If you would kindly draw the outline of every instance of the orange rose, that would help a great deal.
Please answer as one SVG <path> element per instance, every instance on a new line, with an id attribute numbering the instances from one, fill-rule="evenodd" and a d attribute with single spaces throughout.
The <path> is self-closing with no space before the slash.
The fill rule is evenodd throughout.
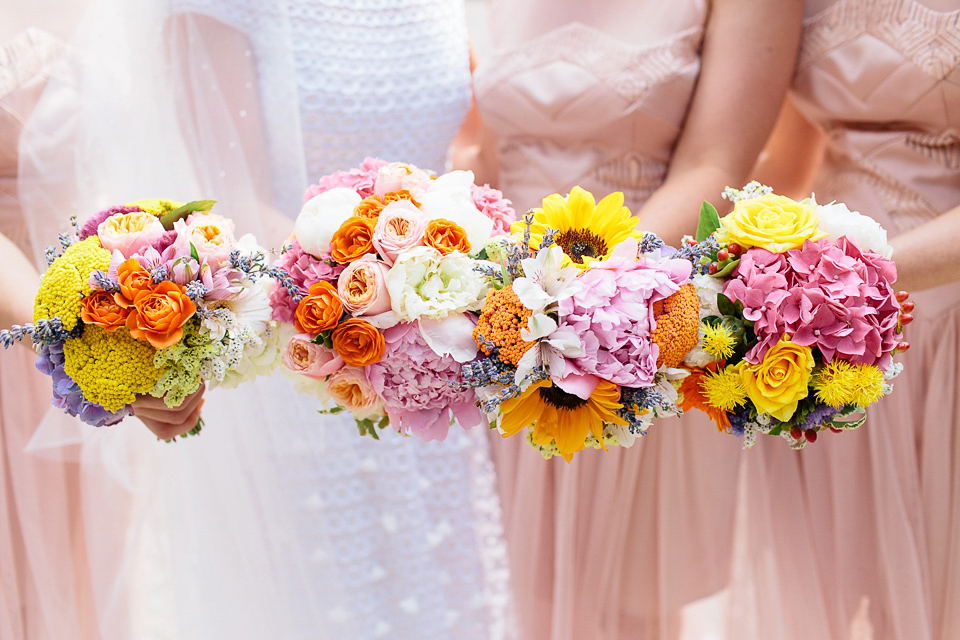
<path id="1" fill-rule="evenodd" d="M 353 216 L 373 220 L 377 219 L 381 211 L 385 206 L 382 200 L 376 196 L 370 196 L 361 201 L 354 209 Z"/>
<path id="2" fill-rule="evenodd" d="M 136 259 L 129 259 L 118 265 L 117 276 L 121 292 L 114 294 L 115 301 L 118 305 L 125 308 L 131 306 L 139 292 L 152 289 L 153 283 L 149 272 L 142 267 Z"/>
<path id="3" fill-rule="evenodd" d="M 308 334 L 313 338 L 323 331 L 336 327 L 343 313 L 343 306 L 342 302 L 333 286 L 327 282 L 320 282 L 311 286 L 308 295 L 301 299 L 295 313 L 295 327 L 299 332 Z"/>
<path id="4" fill-rule="evenodd" d="M 373 245 L 374 221 L 364 218 L 354 216 L 346 220 L 333 235 L 331 246 L 331 257 L 339 263 L 348 263 L 358 259 L 364 255 L 375 252 Z"/>
<path id="5" fill-rule="evenodd" d="M 81 317 L 84 323 L 96 325 L 108 331 L 113 331 L 124 324 L 129 313 L 128 309 L 117 304 L 113 294 L 100 290 L 92 293 L 84 298 L 81 303 Z"/>
<path id="6" fill-rule="evenodd" d="M 164 281 L 148 289 L 142 290 L 137 293 L 126 321 L 127 328 L 135 339 L 145 340 L 158 349 L 167 348 L 177 343 L 182 337 L 182 327 L 196 311 L 195 305 L 186 294 L 184 287 L 174 282 Z"/>
<path id="7" fill-rule="evenodd" d="M 335 328 L 332 334 L 333 347 L 341 357 L 345 363 L 351 366 L 361 367 L 379 362 L 383 357 L 385 350 L 385 341 L 383 335 L 378 329 L 368 322 L 359 318 L 351 318 Z"/>
<path id="8" fill-rule="evenodd" d="M 433 219 L 428 222 L 424 237 L 424 244 L 434 248 L 444 255 L 457 251 L 468 255 L 471 247 L 464 229 L 454 222 L 444 219 Z"/>
<path id="9" fill-rule="evenodd" d="M 421 204 L 415 199 L 410 191 L 405 189 L 400 190 L 386 193 L 381 198 L 381 199 L 385 206 L 393 202 L 401 200 L 408 200 L 415 206 L 419 208 Z"/>

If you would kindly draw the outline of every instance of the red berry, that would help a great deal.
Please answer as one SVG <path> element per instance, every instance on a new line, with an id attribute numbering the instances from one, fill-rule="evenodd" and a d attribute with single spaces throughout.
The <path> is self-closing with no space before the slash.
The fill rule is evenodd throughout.
<path id="1" fill-rule="evenodd" d="M 687 244 L 691 246 L 698 244 L 696 240 L 692 237 L 688 237 L 686 240 Z"/>
<path id="2" fill-rule="evenodd" d="M 727 248 L 730 254 L 735 256 L 739 256 L 742 252 L 742 248 L 739 244 L 735 243 L 730 243 Z"/>
<path id="3" fill-rule="evenodd" d="M 901 311 L 904 313 L 912 313 L 915 309 L 915 304 L 912 302 L 904 302 L 901 306 Z"/>
<path id="4" fill-rule="evenodd" d="M 796 426 L 795 426 L 790 429 L 790 435 L 796 440 L 801 440 L 803 437 L 803 430 Z"/>
<path id="5" fill-rule="evenodd" d="M 902 303 L 907 301 L 909 294 L 907 291 L 899 291 L 894 295 L 898 301 Z"/>
<path id="6" fill-rule="evenodd" d="M 902 341 L 897 344 L 896 350 L 900 352 L 906 352 L 910 347 L 910 343 L 906 341 Z"/>
<path id="7" fill-rule="evenodd" d="M 724 262 L 728 260 L 730 256 L 729 252 L 724 249 L 720 249 L 722 250 L 718 251 L 717 258 L 720 262 Z"/>
<path id="8" fill-rule="evenodd" d="M 914 316 L 908 313 L 905 313 L 900 316 L 900 324 L 905 326 L 909 324 L 914 320 Z"/>
<path id="9" fill-rule="evenodd" d="M 829 429 L 835 433 L 841 433 L 842 431 L 843 430 L 835 427 L 830 426 Z"/>
<path id="10" fill-rule="evenodd" d="M 817 430 L 810 429 L 812 430 L 805 430 L 804 434 L 808 442 L 813 443 L 817 440 L 818 434 Z"/>
<path id="11" fill-rule="evenodd" d="M 717 273 L 719 271 L 719 267 L 717 263 L 715 262 L 711 262 L 708 266 L 708 270 L 709 274 L 713 275 Z"/>

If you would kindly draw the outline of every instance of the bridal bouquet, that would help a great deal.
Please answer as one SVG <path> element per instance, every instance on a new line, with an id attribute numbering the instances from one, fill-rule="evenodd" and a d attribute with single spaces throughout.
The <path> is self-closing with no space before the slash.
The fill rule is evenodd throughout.
<path id="1" fill-rule="evenodd" d="M 385 162 L 369 158 L 357 168 L 328 175 L 308 189 L 289 244 L 274 265 L 289 275 L 272 290 L 273 317 L 291 329 L 283 347 L 282 364 L 296 377 L 300 391 L 317 396 L 333 412 L 349 411 L 357 421 L 359 432 L 378 438 L 377 430 L 388 427 L 427 440 L 444 440 L 455 417 L 465 429 L 484 423 L 474 391 L 461 385 L 461 364 L 473 360 L 478 350 L 471 333 L 490 285 L 483 269 L 492 266 L 479 258 L 491 237 L 507 233 L 516 213 L 498 191 L 474 185 L 472 172 L 455 171 L 436 177 L 410 164 Z"/>
<path id="2" fill-rule="evenodd" d="M 210 212 L 214 201 L 199 201 L 182 204 L 164 200 L 142 200 L 102 211 L 60 238 L 62 254 L 54 246 L 47 249 L 48 268 L 43 274 L 35 302 L 33 324 L 2 332 L 4 345 L 29 336 L 39 347 L 38 369 L 53 379 L 53 405 L 95 427 L 115 424 L 132 413 L 131 405 L 140 393 L 162 398 L 169 407 L 177 406 L 205 382 L 230 386 L 272 369 L 279 356 L 268 297 L 268 283 L 260 277 L 272 272 L 252 235 L 234 239 L 234 222 Z"/>
<path id="3" fill-rule="evenodd" d="M 698 408 L 708 413 L 722 431 L 745 438 L 745 447 L 752 446 L 758 434 L 781 435 L 795 449 L 815 441 L 820 430 L 854 429 L 865 421 L 856 415 L 891 391 L 890 380 L 903 369 L 891 356 L 910 345 L 902 341 L 901 327 L 912 319 L 905 293 L 895 294 L 892 285 L 897 275 L 884 229 L 877 222 L 838 203 L 819 205 L 812 199 L 795 202 L 753 182 L 742 191 L 727 189 L 724 196 L 736 202 L 733 212 L 721 219 L 710 205 L 704 204 L 697 233 L 680 252 L 697 265 L 693 281 L 701 304 L 699 342 L 683 361 L 692 372 L 681 384 L 682 408 Z"/>
<path id="4" fill-rule="evenodd" d="M 631 446 L 637 436 L 644 434 L 654 418 L 673 415 L 678 411 L 676 386 L 687 372 L 678 368 L 686 354 L 697 345 L 700 309 L 697 293 L 690 281 L 692 265 L 688 259 L 675 258 L 656 235 L 639 233 L 620 192 L 609 195 L 596 204 L 593 194 L 575 186 L 568 196 L 551 195 L 512 227 L 513 236 L 489 244 L 487 254 L 498 266 L 485 268 L 491 283 L 472 334 L 482 354 L 463 366 L 464 385 L 475 390 L 489 421 L 507 437 L 529 430 L 527 440 L 547 458 L 560 454 L 567 462 L 584 447 Z"/>

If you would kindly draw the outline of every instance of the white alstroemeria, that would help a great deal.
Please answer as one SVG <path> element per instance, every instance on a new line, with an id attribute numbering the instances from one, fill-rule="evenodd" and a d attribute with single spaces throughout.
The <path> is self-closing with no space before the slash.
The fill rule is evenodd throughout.
<path id="1" fill-rule="evenodd" d="M 536 343 L 526 351 L 518 363 L 515 378 L 516 383 L 521 385 L 534 370 L 542 366 L 546 368 L 554 380 L 560 380 L 568 374 L 568 359 L 584 356 L 582 341 L 576 333 L 568 329 L 560 329 L 556 321 L 548 315 L 541 313 L 532 315 L 528 322 L 528 326 L 520 331 L 520 336 L 524 340 Z"/>
<path id="2" fill-rule="evenodd" d="M 536 313 L 554 309 L 559 300 L 571 297 L 580 291 L 581 285 L 575 278 L 581 271 L 573 265 L 562 269 L 564 254 L 561 247 L 554 245 L 539 251 L 536 257 L 521 260 L 524 276 L 513 280 L 513 290 L 522 304 Z"/>

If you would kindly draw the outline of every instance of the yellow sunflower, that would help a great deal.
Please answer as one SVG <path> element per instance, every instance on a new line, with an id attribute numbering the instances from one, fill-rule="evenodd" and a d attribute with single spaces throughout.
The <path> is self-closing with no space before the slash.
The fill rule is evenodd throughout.
<path id="1" fill-rule="evenodd" d="M 533 383 L 521 396 L 503 402 L 501 406 L 503 417 L 501 424 L 505 438 L 514 435 L 526 427 L 533 426 L 532 440 L 537 445 L 548 445 L 555 441 L 559 453 L 568 463 L 572 461 L 573 454 L 584 448 L 587 437 L 591 433 L 602 443 L 604 422 L 620 425 L 627 424 L 615 411 L 623 407 L 619 402 L 619 391 L 616 385 L 606 381 L 601 381 L 587 400 L 563 391 L 549 380 Z"/>
<path id="2" fill-rule="evenodd" d="M 564 251 L 567 264 L 573 263 L 584 270 L 593 262 L 606 260 L 617 245 L 629 237 L 642 238 L 642 233 L 636 230 L 637 219 L 633 218 L 629 209 L 623 205 L 624 197 L 621 192 L 610 193 L 597 204 L 593 194 L 575 185 L 566 198 L 555 193 L 543 199 L 541 208 L 533 209 L 534 217 L 531 227 L 531 248 L 538 250 L 548 229 L 556 232 L 555 241 Z M 512 225 L 511 231 L 522 238 L 526 229 L 526 224 L 522 219 Z"/>

